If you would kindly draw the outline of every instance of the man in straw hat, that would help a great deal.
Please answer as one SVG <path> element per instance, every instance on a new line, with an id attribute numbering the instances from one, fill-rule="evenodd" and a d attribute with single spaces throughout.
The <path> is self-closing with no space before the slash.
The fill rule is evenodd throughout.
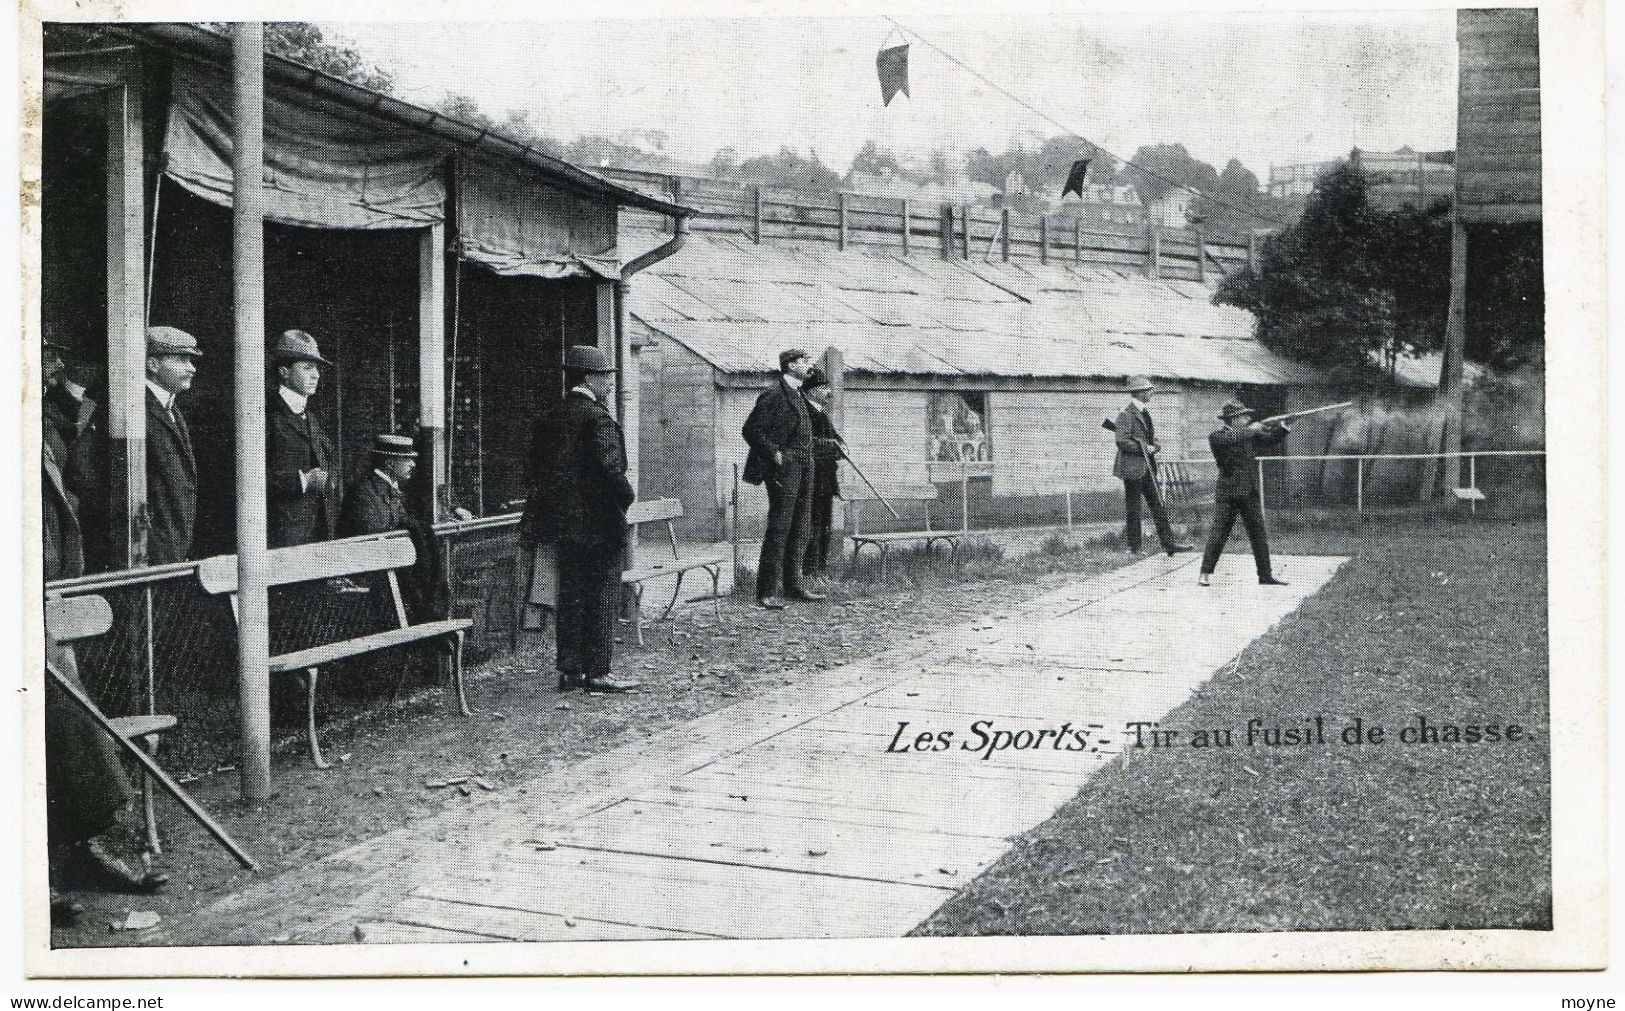
<path id="1" fill-rule="evenodd" d="M 321 367 L 332 364 L 320 356 L 315 338 L 301 330 L 287 330 L 274 341 L 270 355 L 279 380 L 274 396 L 267 397 L 268 545 L 273 548 L 331 539 L 338 518 L 340 491 L 338 486 L 339 456 L 320 418 L 308 402 L 320 387 Z"/>
<path id="2" fill-rule="evenodd" d="M 202 354 L 195 336 L 169 326 L 151 326 L 147 332 L 146 385 L 147 437 L 147 488 L 148 514 L 147 559 L 150 565 L 186 561 L 192 546 L 196 514 L 197 468 L 188 424 L 177 402 L 178 395 L 190 389 Z"/>
<path id="3" fill-rule="evenodd" d="M 756 594 L 758 606 L 771 610 L 783 610 L 787 604 L 778 595 L 782 578 L 784 598 L 809 601 L 825 599 L 801 586 L 802 562 L 808 540 L 813 480 L 813 424 L 802 387 L 812 368 L 809 355 L 801 349 L 787 349 L 779 355 L 780 379 L 760 394 L 741 432 L 750 449 L 742 477 L 747 483 L 765 484 L 768 495 L 768 519 L 758 563 Z"/>
<path id="4" fill-rule="evenodd" d="M 1260 585 L 1287 585 L 1273 575 L 1267 537 L 1256 478 L 1256 461 L 1259 447 L 1282 441 L 1288 433 L 1288 427 L 1279 421 L 1264 425 L 1253 422 L 1254 411 L 1233 399 L 1224 405 L 1218 417 L 1226 426 L 1210 434 L 1209 443 L 1219 470 L 1215 491 L 1215 511 L 1200 570 L 1199 585 L 1207 586 L 1237 516 L 1241 517 L 1247 531 L 1256 567 Z"/>
<path id="5" fill-rule="evenodd" d="M 375 435 L 370 451 L 372 467 L 351 480 L 345 492 L 337 528 L 338 536 L 345 537 L 384 533 L 395 530 L 410 530 L 416 523 L 406 510 L 403 487 L 415 472 L 417 455 L 413 440 L 407 436 L 381 433 Z"/>
<path id="6" fill-rule="evenodd" d="M 1162 547 L 1170 556 L 1178 552 L 1192 550 L 1192 545 L 1178 542 L 1172 530 L 1156 479 L 1158 445 L 1155 436 L 1155 427 L 1149 409 L 1155 387 L 1146 376 L 1134 376 L 1126 384 L 1132 401 L 1119 413 L 1115 423 L 1116 456 L 1112 474 L 1121 479 L 1124 486 L 1126 515 L 1125 534 L 1128 550 L 1137 553 L 1141 546 L 1141 499 L 1150 507 Z"/>
<path id="7" fill-rule="evenodd" d="M 622 431 L 607 405 L 614 367 L 600 348 L 578 344 L 567 349 L 564 360 L 565 381 L 569 388 L 558 421 L 553 452 L 537 462 L 538 483 L 521 520 L 521 534 L 532 543 L 551 546 L 556 557 L 558 578 L 556 624 L 559 689 L 583 688 L 589 691 L 621 692 L 638 687 L 637 683 L 612 677 L 613 650 L 617 619 L 621 609 L 626 511 L 637 496 L 627 477 L 628 465 Z"/>

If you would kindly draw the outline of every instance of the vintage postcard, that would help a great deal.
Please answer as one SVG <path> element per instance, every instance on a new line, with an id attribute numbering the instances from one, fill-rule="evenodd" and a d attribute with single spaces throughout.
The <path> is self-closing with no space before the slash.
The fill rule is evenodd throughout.
<path id="1" fill-rule="evenodd" d="M 30 639 L 16 699 L 22 708 L 27 972 L 40 977 L 1496 969 L 1584 969 L 1603 965 L 1603 189 L 1601 4 L 1226 9 L 1074 4 L 738 9 L 707 3 L 557 12 L 510 5 L 220 5 L 212 11 L 47 2 L 23 9 L 24 593 Z"/>

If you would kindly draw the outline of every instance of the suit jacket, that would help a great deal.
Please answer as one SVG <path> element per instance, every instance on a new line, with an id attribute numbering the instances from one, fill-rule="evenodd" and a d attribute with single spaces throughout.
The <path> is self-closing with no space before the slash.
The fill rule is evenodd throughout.
<path id="1" fill-rule="evenodd" d="M 1126 481 L 1135 481 L 1156 470 L 1156 456 L 1143 452 L 1142 447 L 1155 444 L 1154 422 L 1134 404 L 1126 407 L 1117 415 L 1115 437 L 1117 451 L 1112 474 Z"/>
<path id="2" fill-rule="evenodd" d="M 267 396 L 267 453 L 268 543 L 272 547 L 303 544 L 332 538 L 337 520 L 341 495 L 339 489 L 339 456 L 315 411 L 308 406 L 303 420 L 294 414 L 280 394 L 274 389 Z M 300 473 L 318 467 L 325 469 L 329 476 L 329 488 L 322 492 L 303 492 Z"/>
<path id="3" fill-rule="evenodd" d="M 55 384 L 44 395 L 44 438 L 51 445 L 65 488 L 75 497 L 86 571 L 101 571 L 111 567 L 111 532 L 109 527 L 106 441 L 98 415 L 98 403 L 88 396 L 75 398 L 60 384 Z"/>
<path id="4" fill-rule="evenodd" d="M 148 510 L 147 561 L 153 565 L 186 560 L 191 550 L 195 525 L 197 476 L 195 459 L 188 425 L 177 403 L 173 421 L 149 388 L 146 394 L 147 426 L 147 488 Z"/>
<path id="5" fill-rule="evenodd" d="M 839 497 L 838 464 L 842 455 L 838 444 L 839 434 L 831 419 L 825 411 L 812 407 L 809 412 L 813 433 L 814 474 L 812 487 L 814 500 Z"/>
<path id="6" fill-rule="evenodd" d="M 520 527 L 528 539 L 543 544 L 571 543 L 613 555 L 622 549 L 626 523 L 626 510 L 637 497 L 626 476 L 628 466 L 622 430 L 608 409 L 591 397 L 572 390 L 565 399 L 550 453 L 537 446 L 539 479 L 529 498 Z"/>
<path id="7" fill-rule="evenodd" d="M 1246 427 L 1238 428 L 1224 427 L 1210 434 L 1209 441 L 1212 454 L 1219 469 L 1215 490 L 1216 501 L 1241 501 L 1258 496 L 1256 462 L 1260 448 L 1280 442 L 1288 434 L 1286 428 L 1278 424 L 1272 424 L 1261 428 Z"/>
<path id="8" fill-rule="evenodd" d="M 749 447 L 743 478 L 747 483 L 758 484 L 774 476 L 777 468 L 772 454 L 811 456 L 813 434 L 809 408 L 800 392 L 790 387 L 781 377 L 774 385 L 760 394 L 742 429 L 742 434 Z"/>
<path id="9" fill-rule="evenodd" d="M 353 479 L 346 489 L 337 527 L 338 536 L 345 537 L 382 533 L 394 530 L 410 530 L 413 523 L 406 510 L 403 492 L 386 481 L 371 468 Z"/>
<path id="10" fill-rule="evenodd" d="M 83 574 L 83 548 L 75 501 L 72 493 L 67 490 L 53 445 L 47 441 L 42 451 L 42 504 L 43 576 L 46 581 L 75 577 Z"/>

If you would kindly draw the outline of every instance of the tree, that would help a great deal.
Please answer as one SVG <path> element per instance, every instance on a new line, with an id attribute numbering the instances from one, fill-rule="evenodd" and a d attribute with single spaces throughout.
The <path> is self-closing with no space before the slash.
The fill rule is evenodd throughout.
<path id="1" fill-rule="evenodd" d="M 1343 162 L 1320 177 L 1299 222 L 1264 241 L 1256 274 L 1249 267 L 1226 276 L 1213 300 L 1247 310 L 1257 317 L 1257 336 L 1267 348 L 1345 378 L 1368 377 L 1383 354 L 1394 352 L 1413 354 L 1439 349 L 1443 335 L 1449 273 L 1449 231 L 1439 206 L 1423 211 L 1385 212 L 1371 207 L 1366 198 L 1366 181 L 1359 171 Z"/>
<path id="2" fill-rule="evenodd" d="M 809 150 L 809 156 L 804 158 L 787 146 L 782 146 L 776 155 L 752 157 L 741 162 L 734 171 L 733 178 L 739 181 L 771 186 L 825 190 L 839 189 L 842 178 L 822 163 L 814 150 Z"/>
<path id="3" fill-rule="evenodd" d="M 265 51 L 366 88 L 387 94 L 394 94 L 394 84 L 392 75 L 366 60 L 361 54 L 352 48 L 327 40 L 319 27 L 311 23 L 293 22 L 267 22 L 264 27 Z M 216 31 L 230 30 L 228 25 L 213 25 Z"/>
<path id="4" fill-rule="evenodd" d="M 1178 185 L 1210 195 L 1218 189 L 1219 175 L 1214 167 L 1192 157 L 1182 144 L 1158 144 L 1140 147 L 1123 171 L 1124 180 L 1135 187 L 1142 203 L 1148 207 Z"/>
<path id="5" fill-rule="evenodd" d="M 858 175 L 865 175 L 883 178 L 899 178 L 908 179 L 912 176 L 903 166 L 892 152 L 880 150 L 875 141 L 869 139 L 855 156 L 846 176 L 849 183 Z"/>

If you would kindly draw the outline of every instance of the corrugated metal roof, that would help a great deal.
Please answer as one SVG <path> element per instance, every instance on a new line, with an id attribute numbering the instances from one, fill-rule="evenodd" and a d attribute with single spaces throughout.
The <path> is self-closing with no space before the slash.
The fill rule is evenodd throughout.
<path id="1" fill-rule="evenodd" d="M 1211 291 L 1193 280 L 1156 280 L 1090 265 L 947 261 L 925 252 L 908 258 L 897 252 L 751 242 L 724 235 L 695 235 L 678 253 L 648 268 L 630 284 L 630 311 L 653 329 L 678 341 L 726 373 L 773 372 L 779 351 L 790 345 L 842 348 L 848 369 L 877 374 L 971 377 L 1115 378 L 1134 374 L 1225 383 L 1298 384 L 1318 381 L 1314 369 L 1274 354 L 1253 339 L 1253 316 L 1240 310 L 1211 304 Z"/>

